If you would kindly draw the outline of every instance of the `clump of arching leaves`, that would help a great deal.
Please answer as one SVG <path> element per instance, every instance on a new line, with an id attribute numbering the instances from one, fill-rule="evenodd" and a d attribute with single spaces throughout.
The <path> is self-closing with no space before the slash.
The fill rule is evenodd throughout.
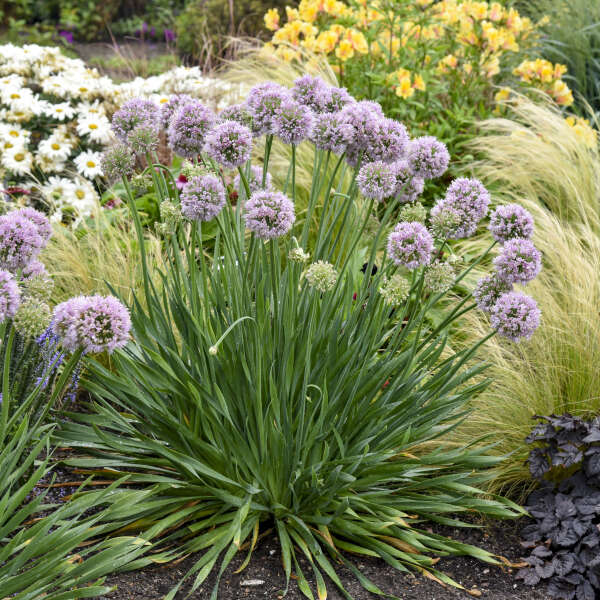
<path id="1" fill-rule="evenodd" d="M 519 507 L 502 498 L 489 498 L 481 492 L 487 468 L 497 462 L 480 447 L 457 448 L 444 445 L 443 437 L 464 415 L 465 403 L 486 384 L 473 379 L 484 367 L 471 361 L 479 345 L 453 354 L 446 346 L 447 330 L 462 313 L 475 307 L 469 294 L 454 301 L 435 325 L 427 316 L 484 256 L 458 273 L 449 240 L 472 235 L 488 212 L 489 193 L 477 179 L 456 180 L 426 219 L 392 222 L 401 202 L 416 202 L 427 180 L 444 174 L 450 158 L 444 145 L 433 138 L 410 139 L 405 126 L 384 116 L 378 103 L 353 100 L 347 93 L 315 79 L 307 89 L 305 78 L 291 90 L 271 82 L 254 87 L 244 104 L 227 110 L 224 120 L 194 100 L 171 101 L 164 121 L 171 148 L 190 160 L 180 195 L 167 166 L 159 164 L 150 146 L 145 156 L 168 223 L 162 225 L 167 263 L 161 289 L 155 289 L 147 273 L 143 233 L 131 192 L 127 197 L 139 237 L 145 276 L 145 299 L 132 307 L 134 342 L 113 354 L 113 372 L 95 363 L 85 384 L 97 400 L 86 417 L 74 413 L 60 432 L 65 444 L 83 447 L 87 458 L 70 462 L 119 474 L 127 471 L 131 481 L 148 486 L 153 499 L 139 508 L 139 520 L 130 525 L 148 539 L 162 529 L 146 564 L 204 550 L 186 577 L 193 577 L 192 592 L 217 568 L 217 580 L 211 597 L 216 599 L 220 576 L 238 551 L 247 549 L 246 566 L 262 532 L 273 530 L 278 535 L 287 583 L 294 571 L 300 591 L 313 598 L 307 576 L 314 579 L 320 598 L 325 596 L 324 572 L 349 597 L 334 569 L 344 563 L 369 591 L 384 594 L 355 567 L 351 554 L 380 557 L 398 569 L 424 572 L 443 582 L 458 585 L 434 567 L 439 555 L 466 554 L 494 563 L 496 558 L 484 551 L 431 532 L 425 522 L 462 526 L 461 514 L 481 513 L 507 518 L 521 513 Z M 504 245 L 494 274 L 480 295 L 499 333 L 514 340 L 532 335 L 540 316 L 534 300 L 512 288 L 535 277 L 541 258 L 529 240 L 530 231 L 505 225 L 496 227 Z M 314 143 L 314 165 L 307 206 L 299 206 L 296 190 L 296 147 Z M 292 145 L 286 184 L 275 190 L 269 166 L 274 137 Z M 120 145 L 106 155 L 104 166 L 129 189 L 130 161 Z M 161 119 L 147 120 L 148 107 L 132 103 L 126 108 L 131 122 L 160 128 Z M 385 201 L 384 213 L 372 235 L 366 235 L 378 202 Z M 306 556 L 313 572 L 304 574 L 297 556 Z M 206 243 L 205 222 L 219 232 Z M 119 122 L 121 139 L 130 136 Z"/>
<path id="2" fill-rule="evenodd" d="M 517 574 L 529 585 L 535 585 L 542 580 L 547 581 L 549 596 L 562 600 L 595 600 L 600 592 L 600 417 L 589 421 L 566 414 L 561 416 L 537 417 L 544 421 L 534 428 L 526 442 L 536 444 L 529 456 L 529 465 L 532 476 L 541 486 L 529 496 L 526 508 L 536 521 L 522 532 L 532 553 L 525 561 L 531 565 Z"/>

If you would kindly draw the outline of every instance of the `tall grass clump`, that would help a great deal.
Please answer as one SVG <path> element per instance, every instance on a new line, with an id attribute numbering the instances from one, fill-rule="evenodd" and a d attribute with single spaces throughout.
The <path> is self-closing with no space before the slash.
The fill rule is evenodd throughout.
<path id="1" fill-rule="evenodd" d="M 428 215 L 417 201 L 425 179 L 436 179 L 446 171 L 450 158 L 444 145 L 432 137 L 411 140 L 403 124 L 386 118 L 376 103 L 360 102 L 318 78 L 298 77 L 291 89 L 268 81 L 253 87 L 246 102 L 219 119 L 197 101 L 187 101 L 170 117 L 167 134 L 172 148 L 191 161 L 181 193 L 171 182 L 169 170 L 155 161 L 155 110 L 149 102 L 135 99 L 121 108 L 112 123 L 123 142 L 105 153 L 104 168 L 130 191 L 131 146 L 145 151 L 156 192 L 160 197 L 166 261 L 159 286 L 149 278 L 141 224 L 131 192 L 128 200 L 140 242 L 140 259 L 144 269 L 143 293 L 131 306 L 134 340 L 114 352 L 112 372 L 91 361 L 85 385 L 94 397 L 89 414 L 71 413 L 58 434 L 63 443 L 86 453 L 67 462 L 118 477 L 125 473 L 152 496 L 128 528 L 146 539 L 163 531 L 146 560 L 161 561 L 204 550 L 186 575 L 193 593 L 215 569 L 218 575 L 210 598 L 217 598 L 220 577 L 239 550 L 248 550 L 242 568 L 247 565 L 262 533 L 273 530 L 279 541 L 287 589 L 293 571 L 301 592 L 312 599 L 311 578 L 321 598 L 326 597 L 324 575 L 328 575 L 346 598 L 350 598 L 335 569 L 344 563 L 368 591 L 386 595 L 360 572 L 351 555 L 378 556 L 400 571 L 413 570 L 461 587 L 435 568 L 438 556 L 464 554 L 495 564 L 496 558 L 483 550 L 432 532 L 426 522 L 470 527 L 472 515 L 517 516 L 522 511 L 508 500 L 483 494 L 488 469 L 499 461 L 471 442 L 460 446 L 446 442 L 449 434 L 465 416 L 466 402 L 486 384 L 475 380 L 485 367 L 474 359 L 481 344 L 496 332 L 515 341 L 532 336 L 540 316 L 533 298 L 512 290 L 512 281 L 533 279 L 539 267 L 539 254 L 527 238 L 497 240 L 485 251 L 462 264 L 449 248 L 448 239 L 472 236 L 487 212 L 490 194 L 477 179 L 456 179 Z M 459 352 L 448 352 L 448 327 L 474 308 L 470 293 L 461 298 L 452 291 L 498 244 L 506 267 L 493 308 L 494 328 Z M 309 144 L 315 155 L 305 214 L 296 213 L 298 153 Z M 365 236 L 376 204 L 386 207 L 377 229 Z M 274 138 L 288 145 L 290 162 L 276 161 Z M 259 164 L 251 164 L 252 148 L 260 137 L 265 151 Z M 216 223 L 218 232 L 207 252 L 204 234 L 208 223 Z M 514 243 L 524 248 L 523 266 L 511 264 Z M 302 569 L 300 557 L 308 559 L 310 574 Z M 237 170 L 236 186 L 227 185 Z M 165 597 L 175 598 L 179 585 Z"/>
<path id="2" fill-rule="evenodd" d="M 529 447 L 524 441 L 535 422 L 532 416 L 569 413 L 586 417 L 600 414 L 600 320 L 597 315 L 600 304 L 600 232 L 598 217 L 600 197 L 600 161 L 596 148 L 588 148 L 571 128 L 563 126 L 562 117 L 550 109 L 528 104 L 520 104 L 515 107 L 516 119 L 493 120 L 483 124 L 484 134 L 475 140 L 478 150 L 486 153 L 486 160 L 478 165 L 479 172 L 501 189 L 507 200 L 518 202 L 534 214 L 536 225 L 534 239 L 543 255 L 543 268 L 540 275 L 528 288 L 538 301 L 542 314 L 541 325 L 535 337 L 520 345 L 507 345 L 497 338 L 487 341 L 485 348 L 491 366 L 487 373 L 492 384 L 479 395 L 471 399 L 472 414 L 459 430 L 458 439 L 467 440 L 477 432 L 496 442 L 497 455 L 511 455 L 496 467 L 492 487 L 493 491 L 506 490 L 523 497 L 532 484 L 526 463 Z M 473 341 L 489 326 L 478 313 L 470 313 L 460 332 Z M 484 240 L 474 240 L 464 246 L 474 252 L 485 246 Z"/>

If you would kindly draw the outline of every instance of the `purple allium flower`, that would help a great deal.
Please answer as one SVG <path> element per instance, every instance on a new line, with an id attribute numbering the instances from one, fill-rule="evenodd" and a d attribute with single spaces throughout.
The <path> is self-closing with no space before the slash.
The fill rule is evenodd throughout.
<path id="1" fill-rule="evenodd" d="M 393 194 L 398 200 L 402 204 L 414 202 L 421 194 L 424 188 L 424 180 L 420 177 L 415 176 L 409 167 L 406 160 L 399 160 L 392 163 L 396 179 L 396 186 Z"/>
<path id="2" fill-rule="evenodd" d="M 284 143 L 296 145 L 311 135 L 314 124 L 314 116 L 310 108 L 299 103 L 292 99 L 285 99 L 281 104 L 273 120 L 273 124 L 274 132 Z"/>
<path id="3" fill-rule="evenodd" d="M 418 222 L 400 222 L 390 234 L 388 238 L 387 250 L 393 262 L 397 265 L 403 265 L 409 269 L 413 269 L 430 263 L 434 245 L 432 236 L 424 225 Z"/>
<path id="4" fill-rule="evenodd" d="M 167 129 L 174 114 L 185 105 L 195 101 L 191 96 L 184 94 L 177 94 L 171 96 L 167 102 L 161 105 L 160 110 L 160 121 L 163 128 Z"/>
<path id="5" fill-rule="evenodd" d="M 497 330 L 498 334 L 511 340 L 517 343 L 521 338 L 530 339 L 540 323 L 541 312 L 534 299 L 520 292 L 512 291 L 502 294 L 492 309 L 491 314 L 491 324 L 493 328 Z"/>
<path id="6" fill-rule="evenodd" d="M 500 296 L 507 292 L 512 291 L 513 287 L 512 283 L 507 282 L 499 278 L 496 274 L 493 274 L 479 279 L 473 292 L 473 296 L 480 310 L 490 313 Z"/>
<path id="7" fill-rule="evenodd" d="M 425 136 L 414 139 L 410 142 L 407 159 L 409 166 L 415 175 L 424 179 L 430 179 L 441 176 L 446 170 L 450 160 L 450 156 L 446 146 L 436 138 L 432 136 Z"/>
<path id="8" fill-rule="evenodd" d="M 380 160 L 387 163 L 391 163 L 401 159 L 405 156 L 410 142 L 409 136 L 405 126 L 401 123 L 392 119 L 385 118 L 377 121 L 374 134 L 364 149 L 364 160 L 369 160 L 371 161 Z"/>
<path id="9" fill-rule="evenodd" d="M 370 145 L 372 141 L 379 131 L 379 123 L 384 116 L 380 105 L 375 102 L 363 100 L 359 102 L 353 102 L 345 105 L 340 112 L 340 116 L 346 123 L 352 127 L 352 138 L 347 150 L 347 157 L 348 163 L 352 166 L 357 166 L 359 159 Z"/>
<path id="10" fill-rule="evenodd" d="M 13 272 L 26 267 L 30 262 L 36 258 L 45 244 L 44 240 L 41 236 L 35 223 L 29 219 L 19 214 L 19 211 L 12 211 L 0 217 L 0 268 Z"/>
<path id="11" fill-rule="evenodd" d="M 249 176 L 247 176 L 249 189 L 251 194 L 262 189 L 270 190 L 272 186 L 272 178 L 269 172 L 266 174 L 265 187 L 262 186 L 263 172 L 263 168 L 257 165 L 253 165 L 250 170 Z M 239 172 L 234 179 L 233 185 L 235 189 L 239 189 L 242 184 Z"/>
<path id="12" fill-rule="evenodd" d="M 15 211 L 15 214 L 23 216 L 33 222 L 37 228 L 38 233 L 44 241 L 44 245 L 48 242 L 51 237 L 53 232 L 52 227 L 47 217 L 41 212 L 30 207 L 24 207 Z"/>
<path id="13" fill-rule="evenodd" d="M 127 178 L 133 173 L 135 165 L 135 158 L 130 148 L 125 143 L 117 142 L 105 150 L 101 159 L 101 165 L 102 171 L 110 182 L 123 178 Z"/>
<path id="14" fill-rule="evenodd" d="M 247 108 L 244 104 L 235 104 L 224 108 L 219 114 L 218 117 L 221 122 L 226 121 L 235 121 L 251 130 L 253 136 L 255 137 L 261 134 L 254 126 L 254 121 Z"/>
<path id="15" fill-rule="evenodd" d="M 328 84 L 320 78 L 311 76 L 307 74 L 295 80 L 294 85 L 291 89 L 291 93 L 294 99 L 300 104 L 307 107 L 316 113 L 324 112 L 325 103 L 328 98 Z"/>
<path id="16" fill-rule="evenodd" d="M 293 202 L 282 193 L 269 190 L 260 190 L 253 193 L 246 203 L 245 212 L 246 227 L 258 237 L 264 239 L 272 239 L 282 236 L 290 230 L 295 220 L 295 212 Z"/>
<path id="17" fill-rule="evenodd" d="M 126 307 L 113 296 L 105 296 L 96 295 L 74 297 L 56 306 L 53 313 L 52 324 L 52 331 L 61 338 L 62 345 L 67 351 L 74 352 L 80 348 L 86 353 L 99 353 L 106 350 L 110 353 L 118 348 L 124 347 L 128 342 L 131 325 L 129 313 Z"/>
<path id="18" fill-rule="evenodd" d="M 453 181 L 447 190 L 445 197 L 437 202 L 431 210 L 432 218 L 440 217 L 442 213 L 451 213 L 457 217 L 457 225 L 447 232 L 447 237 L 457 239 L 468 237 L 474 234 L 479 223 L 486 215 L 490 199 L 489 193 L 480 181 L 476 179 L 458 178 Z"/>
<path id="19" fill-rule="evenodd" d="M 2 323 L 8 318 L 14 317 L 20 304 L 20 291 L 18 285 L 13 276 L 10 272 L 4 270 L 0 270 L 0 323 Z"/>
<path id="20" fill-rule="evenodd" d="M 354 130 L 350 124 L 346 122 L 340 113 L 325 113 L 316 115 L 315 122 L 311 136 L 311 140 L 317 148 L 330 151 L 336 154 L 342 154 L 348 145 L 352 140 Z"/>
<path id="21" fill-rule="evenodd" d="M 331 86 L 327 86 L 326 92 L 322 101 L 323 105 L 322 112 L 338 112 L 346 105 L 355 102 L 354 98 L 349 94 L 346 88 L 343 88 Z"/>
<path id="22" fill-rule="evenodd" d="M 376 161 L 363 164 L 356 178 L 356 182 L 359 190 L 365 198 L 374 199 L 380 201 L 393 195 L 396 187 L 396 179 L 395 170 L 392 165 L 387 164 L 380 161 Z"/>
<path id="23" fill-rule="evenodd" d="M 160 112 L 159 108 L 154 102 L 140 98 L 135 98 L 126 102 L 112 117 L 112 128 L 119 141 L 126 142 L 128 134 L 136 127 L 143 123 L 150 127 L 154 127 L 158 131 L 158 124 L 160 121 Z"/>
<path id="24" fill-rule="evenodd" d="M 534 279 L 539 273 L 541 269 L 541 255 L 531 240 L 520 238 L 515 238 L 507 241 L 504 245 L 500 254 L 494 259 L 493 263 L 497 270 L 499 278 L 510 283 L 526 283 Z"/>
<path id="25" fill-rule="evenodd" d="M 173 151 L 179 155 L 191 159 L 197 157 L 202 151 L 207 133 L 212 128 L 216 121 L 216 116 L 211 110 L 198 101 L 192 101 L 181 107 L 172 117 L 167 133 L 169 144 Z"/>
<path id="26" fill-rule="evenodd" d="M 283 101 L 291 98 L 291 94 L 289 90 L 273 82 L 266 82 L 257 85 L 252 88 L 249 93 L 246 102 L 247 109 L 254 121 L 254 125 L 257 131 L 261 134 L 275 134 L 274 119 Z"/>
<path id="27" fill-rule="evenodd" d="M 49 278 L 47 270 L 45 266 L 41 261 L 37 260 L 32 260 L 27 266 L 22 269 L 21 273 L 21 277 L 23 281 L 34 277 Z"/>
<path id="28" fill-rule="evenodd" d="M 221 211 L 225 205 L 226 201 L 226 194 L 225 189 L 220 179 L 214 175 L 208 174 L 209 175 L 194 176 L 190 178 L 183 188 L 181 195 L 181 212 L 184 217 L 193 221 L 209 221 L 216 217 Z"/>
<path id="29" fill-rule="evenodd" d="M 489 228 L 493 236 L 497 241 L 502 243 L 513 238 L 531 238 L 534 230 L 534 221 L 532 216 L 528 211 L 518 204 L 507 204 L 509 205 L 498 206 L 495 211 L 491 214 Z"/>
<path id="30" fill-rule="evenodd" d="M 236 168 L 246 162 L 250 157 L 252 146 L 252 135 L 250 129 L 242 125 L 235 121 L 224 121 L 213 128 L 207 135 L 204 151 L 219 164 L 227 168 Z"/>
<path id="31" fill-rule="evenodd" d="M 142 123 L 136 127 L 127 135 L 127 143 L 134 153 L 138 155 L 143 155 L 154 152 L 158 146 L 158 133 L 154 124 L 150 125 L 146 123 Z"/>

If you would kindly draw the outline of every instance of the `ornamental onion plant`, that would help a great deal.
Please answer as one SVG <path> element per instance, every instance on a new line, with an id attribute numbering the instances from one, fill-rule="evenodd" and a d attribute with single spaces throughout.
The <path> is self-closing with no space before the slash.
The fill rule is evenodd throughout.
<path id="1" fill-rule="evenodd" d="M 152 501 L 140 507 L 132 529 L 164 528 L 149 563 L 204 550 L 187 574 L 195 591 L 214 569 L 219 572 L 211 598 L 217 598 L 219 578 L 238 551 L 248 549 L 245 567 L 262 531 L 272 529 L 278 536 L 287 583 L 294 571 L 301 591 L 312 599 L 308 578 L 314 580 L 320 597 L 326 597 L 324 573 L 349 597 L 336 573 L 336 565 L 345 564 L 368 590 L 384 594 L 357 569 L 349 553 L 380 557 L 398 569 L 424 572 L 461 587 L 434 567 L 438 555 L 467 554 L 494 564 L 490 553 L 430 531 L 426 521 L 461 527 L 473 513 L 512 518 L 522 511 L 508 500 L 482 494 L 487 468 L 497 463 L 484 449 L 446 444 L 445 437 L 465 415 L 465 402 L 486 385 L 473 379 L 485 368 L 473 359 L 480 344 L 496 331 L 512 340 L 531 336 L 541 317 L 534 300 L 512 289 L 513 282 L 530 280 L 539 269 L 539 254 L 527 239 L 509 238 L 518 248 L 502 247 L 493 281 L 497 295 L 488 305 L 495 328 L 463 352 L 451 353 L 446 345 L 450 324 L 476 306 L 469 293 L 460 298 L 451 292 L 488 252 L 459 270 L 448 240 L 471 235 L 487 212 L 489 193 L 478 180 L 456 180 L 428 218 L 390 222 L 412 181 L 441 176 L 450 158 L 444 145 L 432 138 L 412 140 L 403 124 L 385 118 L 377 103 L 355 101 L 345 91 L 304 77 L 291 90 L 270 82 L 252 88 L 245 105 L 221 118 L 190 100 L 172 113 L 167 129 L 171 146 L 190 160 L 185 171 L 190 175 L 180 194 L 168 168 L 156 161 L 150 146 L 146 158 L 166 220 L 162 225 L 166 266 L 159 286 L 146 276 L 143 302 L 138 298 L 131 307 L 134 341 L 113 353 L 113 371 L 91 362 L 85 386 L 98 400 L 85 415 L 73 413 L 60 431 L 61 441 L 86 453 L 68 463 L 123 474 L 152 489 Z M 296 213 L 296 151 L 299 144 L 314 144 L 316 156 L 306 213 Z M 131 148 L 120 145 L 106 152 L 104 170 L 130 190 Z M 281 189 L 275 189 L 270 176 L 273 142 L 278 135 L 292 145 Z M 132 194 L 128 194 L 132 217 L 138 232 L 144 273 L 148 273 L 143 231 Z M 131 123 L 150 110 L 133 102 L 122 109 Z M 386 211 L 374 232 L 367 234 L 377 203 L 386 200 Z M 203 235 L 208 222 L 217 224 L 218 234 L 207 250 Z M 449 294 L 442 318 L 433 323 L 428 314 Z M 306 556 L 313 572 L 303 573 L 298 556 Z M 255 141 L 264 134 L 264 153 L 257 157 Z M 174 598 L 179 585 L 165 597 Z"/>

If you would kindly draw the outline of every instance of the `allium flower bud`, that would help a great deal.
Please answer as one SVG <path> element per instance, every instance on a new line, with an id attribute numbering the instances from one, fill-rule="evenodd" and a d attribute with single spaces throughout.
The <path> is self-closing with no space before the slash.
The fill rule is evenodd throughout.
<path id="1" fill-rule="evenodd" d="M 326 293 L 335 287 L 338 278 L 338 274 L 333 265 L 327 262 L 320 260 L 310 265 L 305 274 L 307 280 L 310 287 L 312 287 L 322 293 Z"/>
<path id="2" fill-rule="evenodd" d="M 252 135 L 250 129 L 234 121 L 225 121 L 215 126 L 207 135 L 204 150 L 211 158 L 224 167 L 232 169 L 240 166 L 246 162 L 250 158 L 252 146 Z"/>
<path id="3" fill-rule="evenodd" d="M 273 82 L 266 82 L 257 85 L 252 88 L 249 93 L 246 102 L 247 109 L 253 119 L 254 127 L 262 134 L 275 134 L 274 120 L 283 101 L 291 98 L 291 94 L 289 90 Z"/>
<path id="4" fill-rule="evenodd" d="M 452 208 L 443 206 L 438 203 L 430 213 L 430 225 L 432 233 L 436 238 L 443 239 L 449 239 L 455 236 L 461 225 L 462 220 L 460 214 Z"/>
<path id="5" fill-rule="evenodd" d="M 184 186 L 181 195 L 181 212 L 184 217 L 190 220 L 203 222 L 212 220 L 219 214 L 225 205 L 226 201 L 225 189 L 220 179 L 213 175 L 204 175 L 202 176 L 193 176 Z"/>
<path id="6" fill-rule="evenodd" d="M 453 231 L 449 230 L 445 237 L 456 239 L 468 237 L 474 234 L 480 221 L 484 218 L 487 213 L 490 197 L 489 193 L 480 181 L 476 179 L 458 178 L 451 183 L 444 198 L 437 201 L 431 212 L 432 219 L 443 212 L 449 213 L 454 212 L 458 216 L 459 222 Z"/>
<path id="7" fill-rule="evenodd" d="M 123 178 L 127 178 L 133 173 L 135 166 L 135 158 L 129 147 L 126 144 L 118 142 L 105 150 L 102 156 L 101 165 L 102 171 L 110 182 Z"/>
<path id="8" fill-rule="evenodd" d="M 497 241 L 502 243 L 514 238 L 531 238 L 534 230 L 534 221 L 532 216 L 528 211 L 518 204 L 510 204 L 497 207 L 495 211 L 491 214 L 489 228 L 493 236 Z"/>
<path id="9" fill-rule="evenodd" d="M 25 338 L 37 338 L 46 330 L 50 323 L 51 311 L 47 303 L 31 298 L 29 298 L 21 303 L 13 319 L 13 324 L 18 333 Z"/>
<path id="10" fill-rule="evenodd" d="M 52 330 L 61 340 L 62 345 L 67 351 L 74 352 L 80 349 L 87 353 L 99 353 L 105 351 L 111 352 L 126 345 L 129 339 L 131 324 L 129 313 L 125 306 L 115 298 L 111 296 L 94 295 L 71 298 L 55 307 L 52 320 Z"/>
<path id="11" fill-rule="evenodd" d="M 415 176 L 425 179 L 429 179 L 440 177 L 446 170 L 451 159 L 446 146 L 436 138 L 432 136 L 424 136 L 411 141 L 409 146 L 407 159 L 409 167 Z"/>
<path id="12" fill-rule="evenodd" d="M 400 203 L 408 203 L 413 202 L 422 194 L 424 187 L 424 180 L 414 175 L 406 160 L 398 160 L 393 163 L 394 170 L 396 178 L 396 186 L 393 194 Z"/>
<path id="13" fill-rule="evenodd" d="M 160 121 L 161 125 L 164 129 L 168 129 L 171 119 L 176 112 L 185 105 L 195 101 L 191 96 L 184 94 L 177 94 L 171 96 L 167 102 L 161 105 L 160 112 Z"/>
<path id="14" fill-rule="evenodd" d="M 272 186 L 272 178 L 269 172 L 266 174 L 265 187 L 262 186 L 263 172 L 263 167 L 256 165 L 251 166 L 249 176 L 247 177 L 249 189 L 251 194 L 261 189 L 271 190 Z M 241 180 L 239 172 L 234 179 L 233 185 L 235 189 L 241 189 Z"/>
<path id="15" fill-rule="evenodd" d="M 399 212 L 398 217 L 400 221 L 411 222 L 417 222 L 425 224 L 427 216 L 427 211 L 423 205 L 419 202 L 414 203 L 406 205 L 401 208 Z"/>
<path id="16" fill-rule="evenodd" d="M 138 126 L 142 124 L 157 128 L 160 118 L 160 113 L 159 108 L 154 102 L 140 98 L 135 98 L 128 101 L 113 115 L 112 122 L 112 128 L 119 141 L 126 142 L 130 132 Z"/>
<path id="17" fill-rule="evenodd" d="M 425 268 L 423 281 L 425 289 L 434 293 L 443 293 L 451 289 L 456 278 L 454 268 L 449 263 L 441 261 L 435 261 Z"/>
<path id="18" fill-rule="evenodd" d="M 296 145 L 311 135 L 314 125 L 314 117 L 312 111 L 307 107 L 291 99 L 287 99 L 282 101 L 273 119 L 273 126 L 274 132 L 284 143 Z"/>
<path id="19" fill-rule="evenodd" d="M 432 236 L 423 224 L 416 222 L 400 222 L 390 234 L 388 238 L 387 250 L 390 257 L 395 264 L 404 266 L 409 269 L 414 269 L 430 263 L 434 244 Z"/>
<path id="20" fill-rule="evenodd" d="M 30 207 L 25 207 L 14 211 L 16 215 L 19 215 L 28 219 L 33 222 L 36 227 L 39 234 L 44 242 L 44 247 L 51 237 L 53 232 L 52 227 L 47 217 L 41 212 Z"/>
<path id="21" fill-rule="evenodd" d="M 268 190 L 260 190 L 252 194 L 245 207 L 245 215 L 246 227 L 258 237 L 264 239 L 272 239 L 282 236 L 290 230 L 295 220 L 295 212 L 293 202 L 282 193 Z"/>
<path id="22" fill-rule="evenodd" d="M 10 272 L 4 270 L 0 270 L 0 323 L 3 323 L 6 319 L 14 317 L 20 304 L 21 297 L 19 288 L 13 276 Z"/>
<path id="23" fill-rule="evenodd" d="M 288 259 L 292 262 L 300 263 L 304 263 L 308 261 L 310 257 L 310 254 L 306 252 L 300 247 L 295 247 L 289 250 Z"/>
<path id="24" fill-rule="evenodd" d="M 34 222 L 15 211 L 0 216 L 0 268 L 13 272 L 24 268 L 36 258 L 45 244 L 44 239 L 40 236 L 38 228 Z"/>
<path id="25" fill-rule="evenodd" d="M 138 155 L 143 155 L 154 152 L 158 146 L 158 130 L 154 124 L 142 123 L 129 132 L 127 139 L 127 143 L 134 153 Z"/>
<path id="26" fill-rule="evenodd" d="M 315 122 L 311 136 L 311 140 L 317 148 L 330 151 L 339 155 L 346 151 L 348 144 L 352 141 L 353 129 L 351 125 L 345 121 L 340 113 L 325 113 L 316 115 Z"/>
<path id="27" fill-rule="evenodd" d="M 493 307 L 491 313 L 491 324 L 493 328 L 497 330 L 498 334 L 515 342 L 519 342 L 521 338 L 530 339 L 540 323 L 541 313 L 534 299 L 520 292 L 512 291 L 501 295 Z"/>
<path id="28" fill-rule="evenodd" d="M 397 305 L 401 304 L 409 297 L 411 288 L 410 282 L 400 274 L 395 274 L 390 278 L 384 277 L 383 282 L 379 289 L 379 291 L 386 303 L 393 305 Z"/>
<path id="29" fill-rule="evenodd" d="M 169 145 L 176 154 L 191 159 L 197 157 L 201 152 L 203 148 L 206 136 L 215 123 L 216 117 L 214 113 L 208 108 L 198 101 L 192 101 L 179 109 L 172 117 L 170 123 L 167 133 Z"/>
<path id="30" fill-rule="evenodd" d="M 203 166 L 195 164 L 189 161 L 185 161 L 182 166 L 180 173 L 185 176 L 188 180 L 195 176 L 199 176 L 208 174 L 208 170 Z"/>
<path id="31" fill-rule="evenodd" d="M 539 273 L 541 269 L 541 254 L 535 247 L 531 240 L 520 238 L 516 238 L 507 241 L 504 245 L 500 254 L 494 259 L 493 263 L 496 268 L 499 278 L 510 283 L 526 283 L 534 279 Z"/>
<path id="32" fill-rule="evenodd" d="M 163 235 L 170 235 L 174 234 L 181 219 L 181 207 L 168 200 L 163 200 L 160 204 L 159 208 L 161 220 L 161 224 L 157 223 L 156 226 L 157 232 Z"/>
<path id="33" fill-rule="evenodd" d="M 392 165 L 387 164 L 379 161 L 364 164 L 361 168 L 356 178 L 356 182 L 359 190 L 365 198 L 374 199 L 380 201 L 393 195 L 396 185 L 396 179 L 395 170 Z"/>
<path id="34" fill-rule="evenodd" d="M 53 280 L 45 273 L 43 274 L 34 274 L 22 279 L 21 284 L 23 295 L 28 298 L 35 299 L 39 301 L 47 301 L 50 299 L 54 286 Z"/>
<path id="35" fill-rule="evenodd" d="M 490 313 L 500 296 L 507 292 L 512 291 L 513 287 L 512 283 L 507 282 L 499 278 L 496 274 L 493 274 L 479 279 L 473 292 L 473 296 L 480 310 Z"/>

